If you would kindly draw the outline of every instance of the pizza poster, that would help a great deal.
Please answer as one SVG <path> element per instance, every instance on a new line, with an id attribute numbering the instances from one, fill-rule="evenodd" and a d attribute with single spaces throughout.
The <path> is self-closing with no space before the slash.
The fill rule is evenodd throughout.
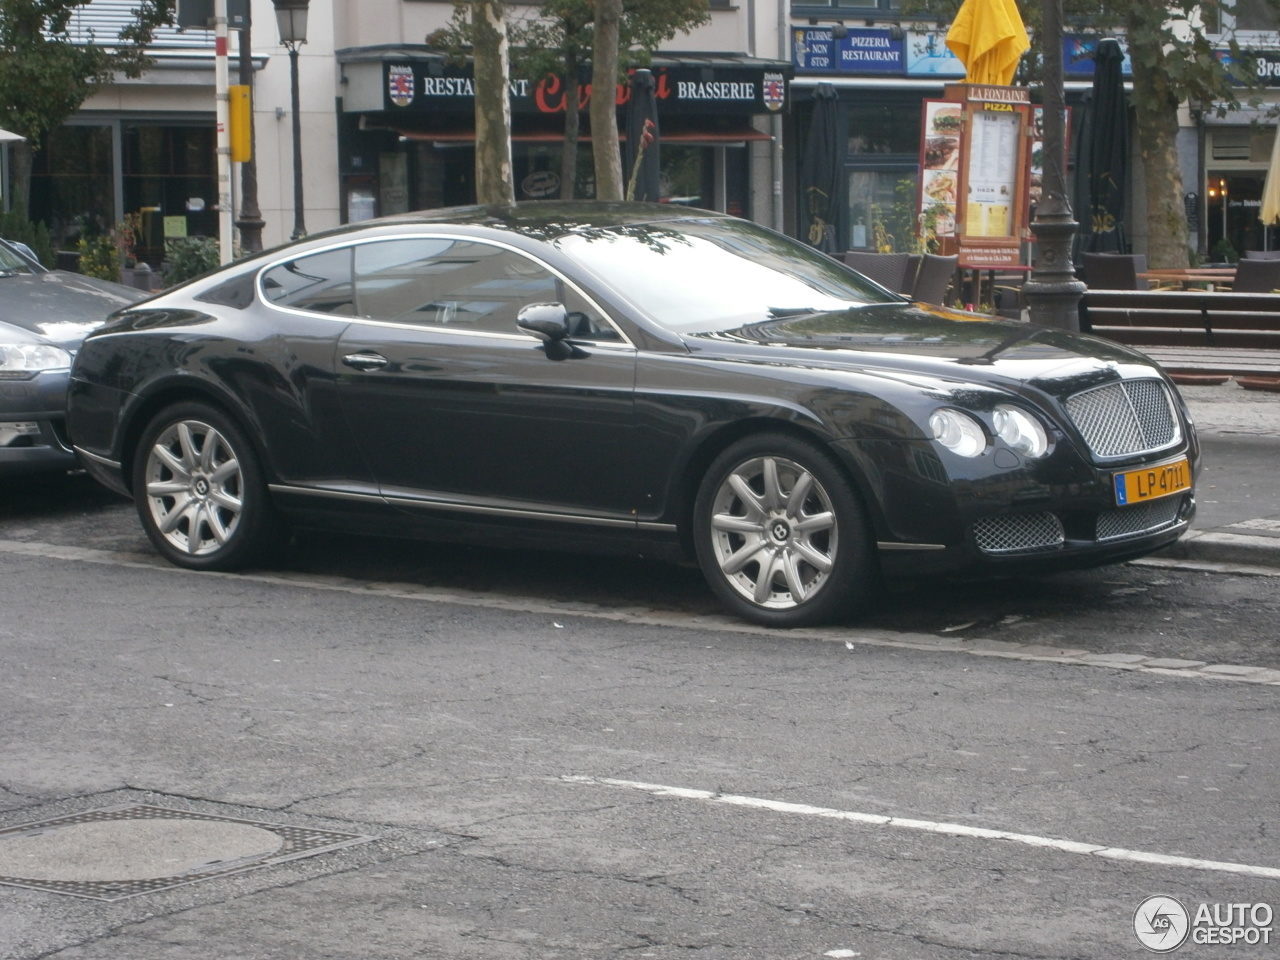
<path id="1" fill-rule="evenodd" d="M 921 166 L 922 173 L 918 213 L 922 224 L 931 222 L 933 232 L 938 238 L 955 237 L 961 149 L 964 120 L 963 105 L 954 101 L 938 100 L 925 100 L 924 105 Z"/>

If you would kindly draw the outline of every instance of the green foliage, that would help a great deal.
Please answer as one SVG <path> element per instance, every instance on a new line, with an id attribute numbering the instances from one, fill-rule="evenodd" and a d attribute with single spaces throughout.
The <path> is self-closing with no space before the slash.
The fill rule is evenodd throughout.
<path id="1" fill-rule="evenodd" d="M 102 234 L 98 235 L 82 235 L 78 245 L 80 253 L 79 272 L 83 275 L 119 283 L 121 278 L 119 250 L 113 237 Z"/>
<path id="2" fill-rule="evenodd" d="M 1223 263 L 1235 263 L 1238 259 L 1238 254 L 1234 246 L 1227 237 L 1223 237 L 1216 242 L 1211 251 L 1210 256 L 1214 262 Z"/>
<path id="3" fill-rule="evenodd" d="M 591 60 L 596 0 L 544 0 L 542 4 L 526 8 L 523 14 L 508 13 L 508 30 L 513 70 L 531 78 L 553 75 L 564 77 L 566 62 L 585 63 Z M 651 52 L 680 34 L 710 21 L 708 0 L 624 0 L 622 18 L 619 25 L 619 63 L 625 77 L 626 68 L 647 65 L 651 58 Z M 427 36 L 427 45 L 448 50 L 460 64 L 472 41 L 469 0 L 454 0 L 454 15 L 449 26 Z"/>
<path id="4" fill-rule="evenodd" d="M 180 238 L 171 239 L 166 242 L 166 255 L 169 265 L 165 275 L 167 286 L 172 286 L 202 275 L 221 266 L 221 255 L 220 244 L 217 238 L 189 236 Z"/>
<path id="5" fill-rule="evenodd" d="M 544 0 L 542 4 L 524 8 L 525 14 L 508 13 L 508 37 L 513 72 L 537 80 L 548 77 L 559 78 L 559 89 L 547 91 L 553 98 L 563 96 L 569 109 L 565 111 L 566 154 L 561 167 L 566 189 L 574 185 L 579 116 L 572 99 L 581 107 L 585 91 L 578 88 L 580 70 L 594 60 L 596 0 Z M 678 35 L 710 21 L 708 0 L 622 0 L 622 13 L 618 25 L 618 81 L 624 81 L 628 69 L 649 64 L 652 51 Z M 455 11 L 449 26 L 426 36 L 427 45 L 448 51 L 451 61 L 462 65 L 475 37 L 472 15 L 473 0 L 453 0 Z"/>
<path id="6" fill-rule="evenodd" d="M 34 224 L 18 213 L 10 211 L 0 213 L 0 237 L 12 241 L 22 243 L 31 249 L 43 265 L 50 268 L 54 267 L 56 259 L 48 229 L 44 223 Z"/>
<path id="7" fill-rule="evenodd" d="M 173 21 L 176 0 L 138 0 L 133 19 L 114 37 L 96 37 L 94 43 L 73 42 L 67 31 L 73 13 L 87 5 L 85 0 L 0 0 L 0 126 L 25 136 L 33 146 L 38 145 L 44 134 L 69 118 L 94 91 L 118 72 L 136 79 L 150 63 L 143 51 L 157 26 Z"/>

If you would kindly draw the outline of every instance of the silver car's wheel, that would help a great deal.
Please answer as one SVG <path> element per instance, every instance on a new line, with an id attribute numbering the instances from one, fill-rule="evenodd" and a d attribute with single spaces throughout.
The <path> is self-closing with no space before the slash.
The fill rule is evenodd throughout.
<path id="1" fill-rule="evenodd" d="M 862 510 L 847 478 L 828 457 L 805 442 L 786 436 L 768 435 L 737 442 L 718 458 L 706 475 L 695 511 L 695 541 L 705 578 L 728 607 L 749 620 L 777 626 L 798 626 L 829 620 L 862 602 L 872 567 Z"/>
<path id="2" fill-rule="evenodd" d="M 253 560 L 275 536 L 277 525 L 253 451 L 233 422 L 212 407 L 191 403 L 170 408 L 155 419 L 144 433 L 135 461 L 134 489 L 139 515 L 153 543 L 169 560 L 184 566 L 205 569 L 230 569 Z"/>

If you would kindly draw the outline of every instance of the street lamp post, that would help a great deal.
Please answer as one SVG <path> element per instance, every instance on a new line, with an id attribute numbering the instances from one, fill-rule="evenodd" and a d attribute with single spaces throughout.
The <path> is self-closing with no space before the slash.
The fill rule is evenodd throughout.
<path id="1" fill-rule="evenodd" d="M 298 240 L 306 235 L 304 212 L 300 109 L 300 91 L 298 61 L 298 48 L 306 41 L 309 0 L 272 0 L 275 9 L 281 42 L 288 48 L 290 60 L 291 86 L 292 134 L 295 221 L 291 239 Z"/>
<path id="2" fill-rule="evenodd" d="M 1066 194 L 1065 179 L 1065 102 L 1063 72 L 1063 25 L 1062 0 L 1043 0 L 1044 124 L 1042 193 L 1030 227 L 1036 238 L 1037 256 L 1033 271 L 1023 289 L 1032 322 L 1069 330 L 1079 330 L 1078 304 L 1085 287 L 1075 277 L 1071 246 L 1078 227 Z"/>

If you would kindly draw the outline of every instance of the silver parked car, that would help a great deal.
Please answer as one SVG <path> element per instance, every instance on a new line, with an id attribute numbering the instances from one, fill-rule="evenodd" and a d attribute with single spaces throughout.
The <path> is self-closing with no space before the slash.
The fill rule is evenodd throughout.
<path id="1" fill-rule="evenodd" d="M 0 239 L 0 478 L 29 474 L 65 472 L 77 465 L 65 432 L 66 395 L 71 360 L 87 333 L 102 323 L 109 314 L 140 299 L 145 292 L 123 285 L 44 267 L 19 246 Z"/>

